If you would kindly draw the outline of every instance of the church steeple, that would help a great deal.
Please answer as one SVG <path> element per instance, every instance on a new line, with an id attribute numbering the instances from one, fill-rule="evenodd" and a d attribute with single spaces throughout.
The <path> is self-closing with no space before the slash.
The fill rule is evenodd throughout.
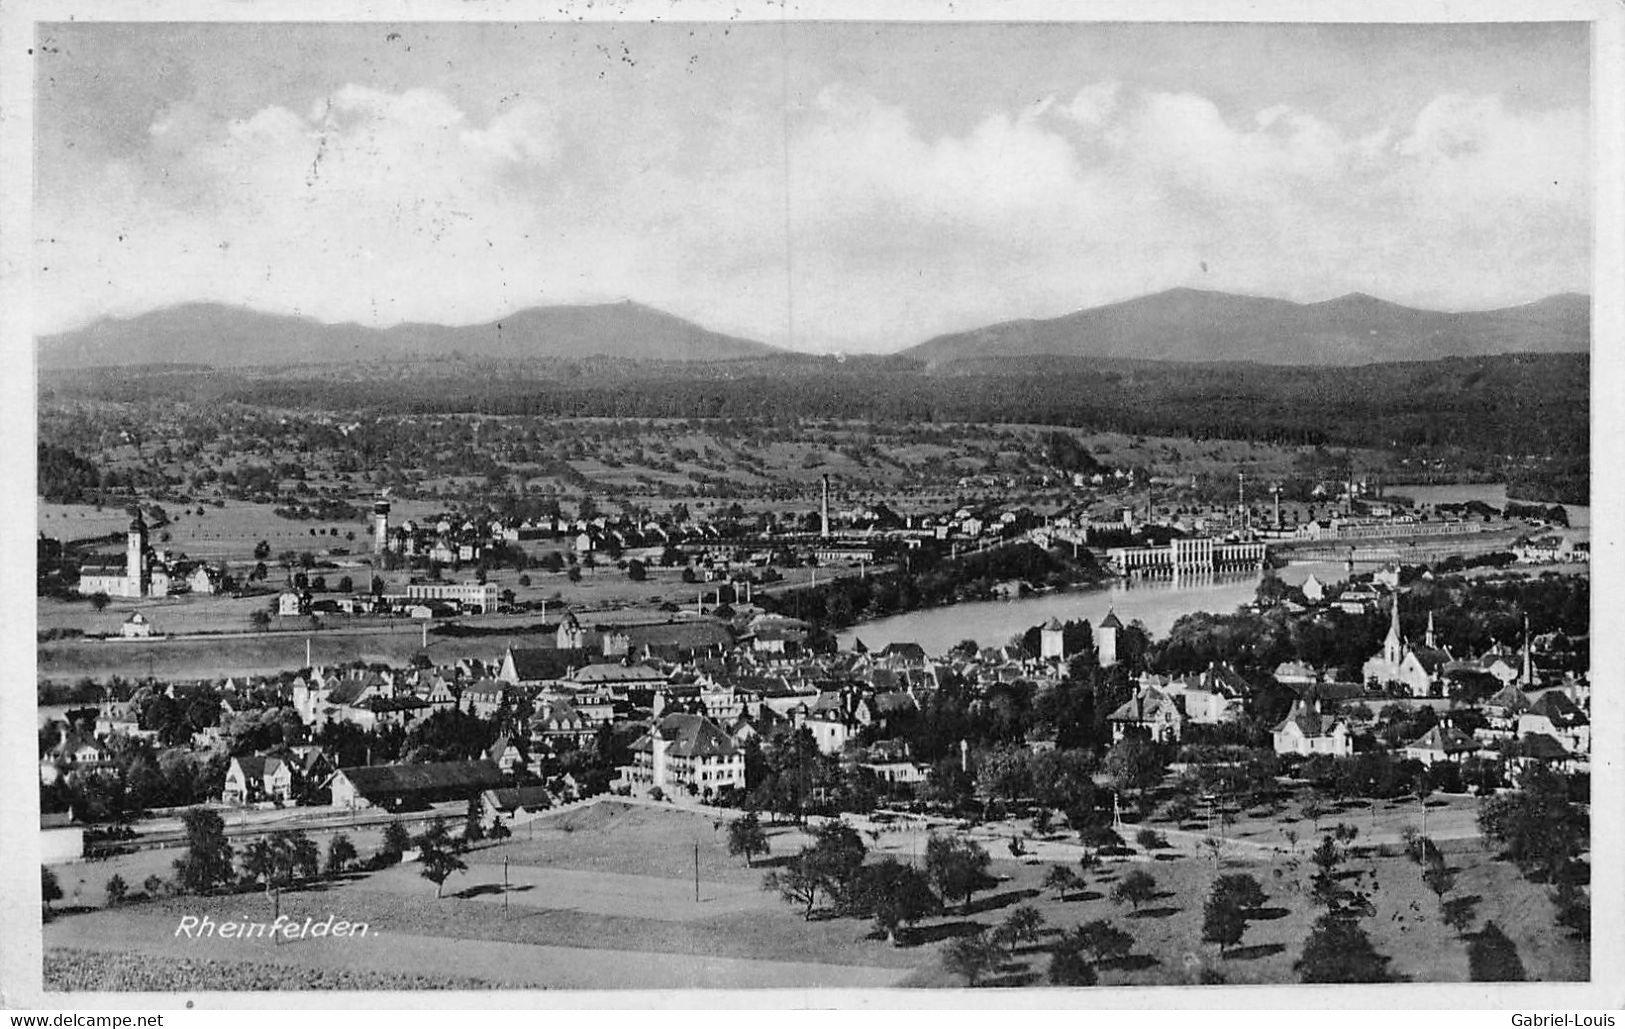
<path id="1" fill-rule="evenodd" d="M 1434 622 L 1434 615 L 1432 609 L 1428 613 L 1428 619 L 1424 643 L 1427 648 L 1432 649 L 1436 649 Z"/>
<path id="2" fill-rule="evenodd" d="M 1534 679 L 1528 618 L 1526 613 L 1524 619 L 1524 633 L 1522 655 L 1522 666 L 1521 683 L 1526 689 L 1534 685 Z"/>
<path id="3" fill-rule="evenodd" d="M 1396 592 L 1393 598 L 1391 609 L 1391 621 L 1389 631 L 1385 640 L 1383 652 L 1384 659 L 1397 668 L 1403 657 L 1403 640 L 1400 630 L 1398 610 L 1398 593 Z"/>

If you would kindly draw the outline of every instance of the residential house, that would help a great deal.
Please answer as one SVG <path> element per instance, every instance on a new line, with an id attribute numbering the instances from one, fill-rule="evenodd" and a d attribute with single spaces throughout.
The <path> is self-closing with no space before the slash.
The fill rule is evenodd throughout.
<path id="1" fill-rule="evenodd" d="M 483 679 L 470 684 L 463 689 L 458 701 L 459 710 L 484 718 L 492 718 L 502 706 L 507 697 L 507 687 L 502 681 L 494 679 Z"/>
<path id="2" fill-rule="evenodd" d="M 501 734 L 487 751 L 485 756 L 496 764 L 503 773 L 512 774 L 525 767 L 526 759 L 524 752 L 507 734 Z"/>
<path id="3" fill-rule="evenodd" d="M 1177 742 L 1181 737 L 1186 719 L 1172 697 L 1162 690 L 1152 687 L 1142 687 L 1136 691 L 1135 695 L 1107 716 L 1114 742 L 1120 741 L 1129 735 L 1143 734 L 1158 742 Z"/>
<path id="4" fill-rule="evenodd" d="M 494 824 L 498 818 L 510 825 L 529 816 L 549 809 L 554 806 L 550 791 L 545 786 L 521 786 L 487 789 L 480 795 L 481 807 L 484 823 L 488 827 Z"/>
<path id="5" fill-rule="evenodd" d="M 246 804 L 264 801 L 287 802 L 292 801 L 294 784 L 292 766 L 281 758 L 273 756 L 242 756 L 233 758 L 226 774 L 221 800 L 227 804 Z"/>
<path id="6" fill-rule="evenodd" d="M 1590 750 L 1590 720 L 1576 703 L 1560 690 L 1546 690 L 1530 703 L 1529 709 L 1518 716 L 1517 731 L 1519 736 L 1545 735 L 1556 739 L 1570 752 L 1578 756 L 1588 755 Z"/>
<path id="7" fill-rule="evenodd" d="M 622 780 L 637 789 L 659 788 L 668 794 L 682 788 L 703 796 L 711 796 L 725 788 L 743 789 L 745 785 L 744 755 L 727 734 L 707 717 L 690 714 L 671 714 L 660 718 L 646 735 L 632 746 L 632 764 L 622 767 Z"/>
<path id="8" fill-rule="evenodd" d="M 113 774 L 116 770 L 105 747 L 93 737 L 60 725 L 58 742 L 40 759 L 40 775 L 42 784 L 51 785 L 65 779 L 71 780 L 86 775 Z"/>
<path id="9" fill-rule="evenodd" d="M 1439 724 L 1432 728 L 1419 739 L 1406 745 L 1400 752 L 1405 758 L 1419 761 L 1425 765 L 1430 766 L 1440 761 L 1458 762 L 1482 748 L 1477 740 L 1449 724 Z"/>
<path id="10" fill-rule="evenodd" d="M 1273 731 L 1273 749 L 1278 754 L 1295 754 L 1300 755 L 1327 754 L 1337 757 L 1353 754 L 1352 741 L 1347 725 L 1343 720 L 1321 713 L 1319 698 L 1295 700 L 1287 716 Z"/>

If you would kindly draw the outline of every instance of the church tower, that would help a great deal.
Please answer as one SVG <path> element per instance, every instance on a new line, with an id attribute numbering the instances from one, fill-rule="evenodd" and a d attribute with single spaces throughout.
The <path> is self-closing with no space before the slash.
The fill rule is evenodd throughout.
<path id="1" fill-rule="evenodd" d="M 1428 614 L 1428 619 L 1424 643 L 1427 648 L 1432 649 L 1438 649 L 1435 640 L 1434 617 L 1433 611 L 1431 609 Z"/>
<path id="2" fill-rule="evenodd" d="M 1528 619 L 1527 613 L 1524 617 L 1524 633 L 1522 657 L 1521 685 L 1526 689 L 1532 688 L 1535 684 Z"/>
<path id="3" fill-rule="evenodd" d="M 1383 659 L 1397 669 L 1403 657 L 1404 646 L 1400 630 L 1398 610 L 1398 594 L 1396 593 L 1393 599 L 1391 610 L 1391 621 L 1389 631 L 1384 642 Z"/>
<path id="4" fill-rule="evenodd" d="M 125 596 L 134 597 L 144 596 L 148 593 L 147 536 L 147 527 L 138 508 L 128 527 L 127 543 Z"/>

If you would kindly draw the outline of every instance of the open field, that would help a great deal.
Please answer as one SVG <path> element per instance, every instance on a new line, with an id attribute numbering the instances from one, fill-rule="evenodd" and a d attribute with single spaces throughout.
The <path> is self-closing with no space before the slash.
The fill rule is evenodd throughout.
<path id="1" fill-rule="evenodd" d="M 1018 949 L 992 982 L 1008 985 L 1042 982 L 1052 933 L 1095 918 L 1108 919 L 1134 936 L 1132 955 L 1099 968 L 1102 984 L 1177 984 L 1189 982 L 1196 967 L 1216 968 L 1231 983 L 1289 982 L 1314 914 L 1303 892 L 1311 867 L 1284 855 L 1224 862 L 1171 854 L 1087 871 L 1087 888 L 1063 902 L 1040 887 L 1049 862 L 995 860 L 990 870 L 997 881 L 968 905 L 919 924 L 894 947 L 875 935 L 867 920 L 821 917 L 805 922 L 797 910 L 760 889 L 761 875 L 806 840 L 791 827 L 772 827 L 772 855 L 752 868 L 726 854 L 723 834 L 710 814 L 607 801 L 538 821 L 535 834 L 471 851 L 467 868 L 447 881 L 443 900 L 410 864 L 282 895 L 281 912 L 297 922 L 331 916 L 368 925 L 365 937 L 344 939 L 199 941 L 175 935 L 181 915 L 269 921 L 270 905 L 262 894 L 171 899 L 62 916 L 45 926 L 46 952 L 61 970 L 52 983 L 95 990 L 179 961 L 220 960 L 235 963 L 231 972 L 191 967 L 175 988 L 199 989 L 227 974 L 253 981 L 253 967 L 285 966 L 305 970 L 284 980 L 297 985 L 320 968 L 336 974 L 405 976 L 425 981 L 479 979 L 494 985 L 561 988 L 958 986 L 963 983 L 941 967 L 941 948 L 956 935 L 994 926 L 1020 903 L 1036 906 L 1049 928 L 1044 942 Z M 1372 896 L 1376 912 L 1363 923 L 1396 976 L 1415 982 L 1467 980 L 1466 945 L 1441 923 L 1438 900 L 1421 884 L 1419 867 L 1407 859 L 1354 855 L 1346 867 Z M 1529 979 L 1568 980 L 1587 978 L 1585 950 L 1556 929 L 1544 889 L 1522 880 L 1514 867 L 1471 845 L 1446 851 L 1459 876 L 1452 897 L 1474 898 L 1476 928 L 1493 919 L 1514 942 Z M 1224 957 L 1200 941 L 1202 901 L 1220 871 L 1254 874 L 1270 896 L 1239 946 Z M 1158 879 L 1158 896 L 1137 910 L 1107 900 L 1112 884 L 1129 868 L 1146 868 Z M 119 968 L 103 967 L 82 952 L 119 952 Z M 700 898 L 693 897 L 697 846 Z M 504 857 L 509 890 L 503 902 Z"/>

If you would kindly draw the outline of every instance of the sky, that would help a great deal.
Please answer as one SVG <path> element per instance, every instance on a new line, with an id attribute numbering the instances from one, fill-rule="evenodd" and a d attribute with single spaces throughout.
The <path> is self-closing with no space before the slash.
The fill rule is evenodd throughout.
<path id="1" fill-rule="evenodd" d="M 43 24 L 35 53 L 35 329 L 43 334 L 195 300 L 372 325 L 485 322 L 528 306 L 633 299 L 722 331 L 809 351 L 891 351 L 936 335 L 1015 318 L 1047 317 L 1178 286 L 1316 301 L 1358 291 L 1415 306 L 1454 310 L 1503 307 L 1592 286 L 1588 33 L 1585 25 L 914 24 L 804 21 L 783 23 Z"/>

